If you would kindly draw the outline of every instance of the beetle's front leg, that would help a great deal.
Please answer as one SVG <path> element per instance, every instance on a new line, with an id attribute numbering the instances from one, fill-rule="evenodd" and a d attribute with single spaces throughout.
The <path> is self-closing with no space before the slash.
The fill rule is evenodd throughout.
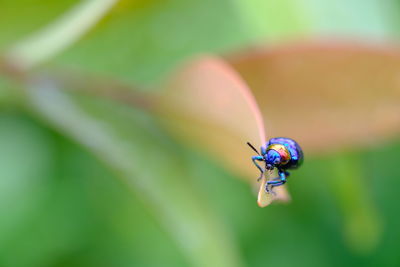
<path id="1" fill-rule="evenodd" d="M 264 172 L 264 169 L 260 168 L 262 167 L 258 165 L 256 161 L 264 161 L 264 158 L 261 156 L 254 156 L 253 155 L 252 160 L 254 164 L 260 171 L 261 172 L 260 177 L 257 178 L 257 182 L 258 180 L 259 182 L 262 177 Z"/>
<path id="2" fill-rule="evenodd" d="M 268 192 L 272 191 L 273 187 L 280 186 L 286 183 L 287 180 L 286 179 L 289 174 L 290 173 L 288 173 L 284 171 L 280 170 L 278 171 L 279 177 L 276 178 L 270 181 L 267 181 L 266 186 L 266 192 Z M 268 188 L 268 186 L 271 186 L 271 189 Z"/>

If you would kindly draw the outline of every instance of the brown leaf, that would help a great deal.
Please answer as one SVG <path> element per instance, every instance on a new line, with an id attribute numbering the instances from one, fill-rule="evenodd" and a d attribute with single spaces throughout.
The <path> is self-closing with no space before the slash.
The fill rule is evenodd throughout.
<path id="1" fill-rule="evenodd" d="M 248 84 L 260 105 L 268 130 L 272 136 L 288 136 L 297 140 L 307 152 L 324 151 L 341 148 L 348 146 L 371 144 L 381 138 L 387 138 L 398 134 L 400 129 L 400 50 L 393 47 L 387 46 L 314 42 L 288 45 L 283 47 L 267 48 L 249 52 L 230 57 L 229 62 L 240 74 Z"/>
<path id="2" fill-rule="evenodd" d="M 253 143 L 256 147 L 260 147 L 265 141 L 265 137 L 263 121 L 256 102 L 251 92 L 239 76 L 223 61 L 215 57 L 205 56 L 193 60 L 174 75 L 166 87 L 165 93 L 159 100 L 158 111 L 169 130 L 177 137 L 207 152 L 229 169 L 245 177 L 255 180 L 258 175 L 258 171 L 251 161 L 251 157 L 255 154 L 246 144 L 247 140 Z M 282 188 L 276 191 L 277 195 L 273 199 L 288 200 L 287 192 Z M 272 198 L 268 196 L 264 201 L 259 201 L 259 206 L 265 206 L 271 203 Z"/>

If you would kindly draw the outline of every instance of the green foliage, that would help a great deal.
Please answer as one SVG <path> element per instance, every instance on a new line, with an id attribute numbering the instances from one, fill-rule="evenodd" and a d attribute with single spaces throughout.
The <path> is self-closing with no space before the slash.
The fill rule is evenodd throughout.
<path id="1" fill-rule="evenodd" d="M 84 38 L 75 45 L 53 60 L 55 65 L 69 66 L 94 73 L 113 76 L 129 82 L 137 82 L 150 84 L 160 80 L 177 62 L 194 53 L 205 52 L 222 52 L 243 46 L 251 37 L 251 33 L 247 32 L 235 7 L 233 2 L 228 0 L 216 1 L 211 0 L 199 1 L 171 0 L 159 1 L 135 1 L 129 4 L 125 1 L 111 11 L 107 18 L 97 26 Z"/>
<path id="2" fill-rule="evenodd" d="M 153 85 L 162 81 L 180 60 L 197 53 L 226 53 L 263 40 L 277 43 L 302 36 L 329 35 L 356 35 L 365 38 L 390 38 L 395 28 L 394 3 L 375 1 L 270 1 L 200 1 L 170 0 L 134 1 L 122 0 L 108 12 L 106 17 L 75 43 L 39 67 L 46 72 L 40 81 L 17 79 L 18 75 L 0 68 L 0 205 L 0 266 L 294 266 L 378 266 L 397 266 L 400 262 L 398 254 L 400 217 L 397 206 L 400 171 L 397 161 L 400 155 L 400 144 L 394 140 L 376 148 L 306 158 L 305 166 L 291 176 L 289 185 L 293 200 L 290 205 L 274 205 L 265 209 L 258 208 L 250 186 L 200 152 L 192 150 L 169 136 L 152 115 L 137 107 L 129 107 L 108 99 L 68 92 L 70 86 L 54 80 L 50 70 L 71 68 L 80 73 L 101 75 L 130 84 Z M 6 54 L 9 47 L 52 22 L 78 2 L 70 0 L 54 1 L 0 0 L 0 48 Z M 371 194 L 365 202 L 372 210 L 355 210 L 359 185 Z M 27 70 L 28 77 L 38 77 L 36 70 Z"/>
<path id="3" fill-rule="evenodd" d="M 34 32 L 50 23 L 68 9 L 79 1 L 74 0 L 64 0 L 60 1 L 42 0 L 38 1 L 34 0 L 20 0 L 16 1 L 12 0 L 0 0 L 0 50 L 5 50 L 8 46 Z"/>

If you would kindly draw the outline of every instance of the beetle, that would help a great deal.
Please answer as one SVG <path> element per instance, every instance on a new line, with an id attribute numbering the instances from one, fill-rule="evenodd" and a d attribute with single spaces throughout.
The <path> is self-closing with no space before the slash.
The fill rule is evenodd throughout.
<path id="1" fill-rule="evenodd" d="M 271 191 L 267 188 L 270 186 L 272 191 L 272 188 L 276 186 L 280 186 L 286 183 L 287 178 L 290 174 L 287 170 L 291 169 L 295 169 L 301 166 L 303 162 L 304 158 L 303 152 L 301 148 L 297 142 L 292 139 L 283 137 L 278 137 L 274 138 L 271 138 L 265 145 L 260 147 L 261 155 L 255 147 L 248 142 L 246 143 L 259 155 L 251 157 L 254 164 L 261 172 L 260 177 L 256 180 L 258 181 L 262 178 L 265 171 L 268 170 L 272 171 L 275 168 L 277 168 L 279 177 L 274 178 L 271 180 L 267 181 L 265 190 L 267 192 Z M 265 162 L 265 168 L 263 169 L 256 161 L 261 161 Z"/>

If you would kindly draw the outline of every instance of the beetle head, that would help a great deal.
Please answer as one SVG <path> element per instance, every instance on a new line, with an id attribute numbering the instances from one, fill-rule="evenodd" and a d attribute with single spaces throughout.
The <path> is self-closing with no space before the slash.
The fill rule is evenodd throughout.
<path id="1" fill-rule="evenodd" d="M 272 170 L 275 167 L 280 164 L 281 160 L 281 157 L 279 153 L 275 150 L 271 149 L 272 150 L 268 150 L 264 157 L 266 162 L 266 167 L 268 170 Z"/>

